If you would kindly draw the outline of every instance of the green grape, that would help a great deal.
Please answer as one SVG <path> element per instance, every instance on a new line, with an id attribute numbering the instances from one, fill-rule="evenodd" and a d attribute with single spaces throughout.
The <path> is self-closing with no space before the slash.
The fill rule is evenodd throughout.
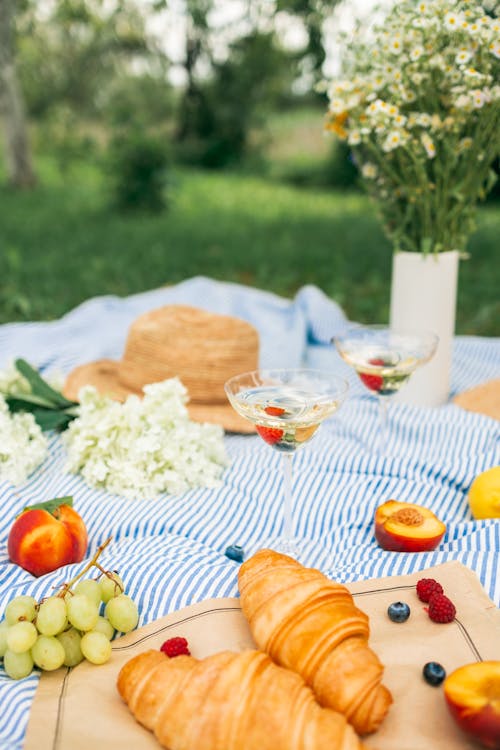
<path id="1" fill-rule="evenodd" d="M 5 619 L 9 625 L 13 625 L 19 621 L 27 621 L 31 622 L 34 620 L 36 612 L 36 600 L 30 596 L 19 596 L 10 601 L 5 610 Z"/>
<path id="2" fill-rule="evenodd" d="M 53 636 L 40 635 L 31 650 L 31 653 L 34 663 L 43 670 L 48 671 L 52 671 L 57 669 L 63 665 L 65 657 L 65 651 L 63 646 L 59 640 Z"/>
<path id="3" fill-rule="evenodd" d="M 10 626 L 7 633 L 7 647 L 9 651 L 18 654 L 29 651 L 36 641 L 38 636 L 37 630 L 34 624 L 30 622 L 22 621 Z"/>
<path id="4" fill-rule="evenodd" d="M 108 661 L 111 655 L 111 644 L 108 638 L 102 632 L 92 631 L 84 634 L 81 640 L 81 649 L 83 654 L 87 660 L 94 664 L 102 664 Z"/>
<path id="5" fill-rule="evenodd" d="M 7 649 L 7 635 L 9 626 L 6 620 L 0 621 L 0 658 L 4 658 L 3 657 Z"/>
<path id="6" fill-rule="evenodd" d="M 29 651 L 22 653 L 17 653 L 7 650 L 4 656 L 4 668 L 7 675 L 11 678 L 17 680 L 28 676 L 32 671 L 34 663 L 31 653 Z"/>
<path id="7" fill-rule="evenodd" d="M 45 599 L 40 605 L 36 620 L 36 625 L 40 634 L 51 636 L 58 634 L 67 626 L 67 620 L 66 605 L 63 599 L 55 596 Z"/>
<path id="8" fill-rule="evenodd" d="M 97 605 L 85 596 L 81 594 L 76 594 L 67 601 L 67 614 L 69 622 L 78 630 L 83 631 L 87 631 L 93 629 L 98 621 L 99 613 Z"/>
<path id="9" fill-rule="evenodd" d="M 107 603 L 111 599 L 122 594 L 124 590 L 123 581 L 117 573 L 110 573 L 110 575 L 103 576 L 100 580 L 101 598 L 104 603 Z"/>
<path id="10" fill-rule="evenodd" d="M 71 628 L 58 634 L 57 639 L 63 646 L 65 653 L 64 665 L 68 667 L 74 667 L 82 661 L 84 657 L 80 647 L 81 637 L 79 632 L 75 628 Z"/>
<path id="11" fill-rule="evenodd" d="M 99 607 L 101 603 L 101 588 L 99 583 L 97 580 L 89 579 L 83 579 L 78 582 L 74 589 L 74 594 L 83 595 L 90 599 L 92 601 Z"/>
<path id="12" fill-rule="evenodd" d="M 110 640 L 112 639 L 115 631 L 113 627 L 109 621 L 105 617 L 99 616 L 98 620 L 91 632 L 99 632 L 103 634 Z"/>
<path id="13" fill-rule="evenodd" d="M 126 633 L 134 629 L 138 622 L 138 610 L 136 605 L 130 597 L 124 594 L 122 594 L 111 599 L 106 606 L 105 611 L 105 615 L 113 627 L 121 632 Z"/>

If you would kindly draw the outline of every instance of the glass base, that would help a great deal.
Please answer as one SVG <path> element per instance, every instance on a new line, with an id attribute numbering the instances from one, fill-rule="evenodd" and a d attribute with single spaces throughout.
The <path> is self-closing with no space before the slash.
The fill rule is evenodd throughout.
<path id="1" fill-rule="evenodd" d="M 279 553 L 287 555 L 299 561 L 305 556 L 305 552 L 303 548 L 302 540 L 295 538 L 276 537 L 276 538 L 266 539 L 259 543 L 253 545 L 252 553 L 262 549 L 270 549 Z"/>

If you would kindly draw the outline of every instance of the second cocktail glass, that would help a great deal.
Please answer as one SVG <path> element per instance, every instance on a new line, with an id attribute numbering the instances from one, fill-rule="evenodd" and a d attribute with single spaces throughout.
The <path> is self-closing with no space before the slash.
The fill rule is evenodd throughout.
<path id="1" fill-rule="evenodd" d="M 283 480 L 283 535 L 277 538 L 265 541 L 262 546 L 267 546 L 296 558 L 301 554 L 301 541 L 293 536 L 292 499 L 292 458 L 294 453 L 309 442 L 323 421 L 337 410 L 347 395 L 348 385 L 346 381 L 330 372 L 310 369 L 268 369 L 249 372 L 231 378 L 224 386 L 231 405 L 239 414 L 255 424 L 257 433 L 272 448 L 282 454 Z"/>
<path id="2" fill-rule="evenodd" d="M 365 387 L 378 398 L 381 423 L 379 445 L 383 445 L 387 426 L 387 401 L 405 385 L 417 367 L 423 365 L 431 359 L 435 352 L 438 344 L 438 338 L 434 333 L 426 331 L 398 330 L 382 325 L 358 326 L 351 327 L 344 335 L 334 337 L 333 342 L 343 360 L 354 368 Z"/>

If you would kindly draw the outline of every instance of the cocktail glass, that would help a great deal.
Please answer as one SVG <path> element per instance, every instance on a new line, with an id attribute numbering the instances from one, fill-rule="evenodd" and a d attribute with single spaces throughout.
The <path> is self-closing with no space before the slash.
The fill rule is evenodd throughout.
<path id="1" fill-rule="evenodd" d="M 339 408 L 348 393 L 348 382 L 327 371 L 308 369 L 268 369 L 247 372 L 231 378 L 224 386 L 230 402 L 236 411 L 255 425 L 258 435 L 272 448 L 282 454 L 283 486 L 283 535 L 275 539 L 267 540 L 263 545 L 296 558 L 300 557 L 302 549 L 300 540 L 293 537 L 292 498 L 292 458 L 295 452 L 306 445 L 316 433 L 322 422 Z"/>
<path id="2" fill-rule="evenodd" d="M 339 353 L 345 362 L 354 368 L 365 387 L 378 398 L 380 419 L 379 447 L 384 445 L 387 429 L 387 401 L 407 383 L 415 369 L 429 361 L 435 353 L 438 343 L 438 337 L 434 333 L 427 331 L 396 330 L 382 324 L 351 327 L 345 334 L 333 338 L 333 340 Z"/>

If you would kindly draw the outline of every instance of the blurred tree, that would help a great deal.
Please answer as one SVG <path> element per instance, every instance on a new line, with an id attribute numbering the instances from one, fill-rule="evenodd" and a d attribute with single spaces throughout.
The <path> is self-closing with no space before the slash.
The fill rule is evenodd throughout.
<path id="1" fill-rule="evenodd" d="M 26 188 L 35 185 L 35 176 L 32 165 L 31 152 L 28 139 L 23 98 L 17 75 L 15 56 L 14 28 L 15 0 L 0 0 L 0 115 L 4 121 L 5 143 L 5 158 L 9 183 L 16 187 Z"/>
<path id="2" fill-rule="evenodd" d="M 21 64 L 20 71 L 29 111 L 35 117 L 43 117 L 55 106 L 61 104 L 75 111 L 79 117 L 94 117 L 106 101 L 110 84 L 121 71 L 147 67 L 146 59 L 152 54 L 151 43 L 145 32 L 143 16 L 131 0 L 113 0 L 105 4 L 100 0 L 56 0 L 50 7 L 52 12 L 41 15 L 39 5 L 31 0 L 29 10 L 19 20 Z"/>
<path id="3" fill-rule="evenodd" d="M 276 0 L 276 12 L 285 11 L 300 18 L 304 25 L 307 35 L 308 42 L 298 56 L 302 59 L 311 61 L 309 67 L 318 78 L 321 72 L 326 55 L 323 39 L 323 24 L 326 17 L 331 14 L 341 0 Z"/>
<path id="4" fill-rule="evenodd" d="M 208 115 L 206 98 L 197 78 L 197 68 L 200 61 L 204 59 L 208 65 L 212 63 L 209 40 L 210 29 L 208 22 L 208 15 L 213 6 L 213 0 L 186 0 L 186 24 L 185 57 L 183 63 L 186 76 L 186 84 L 180 100 L 177 118 L 177 128 L 176 137 L 179 142 L 185 141 L 193 136 L 203 132 Z"/>
<path id="5" fill-rule="evenodd" d="M 222 167 L 243 158 L 252 142 L 251 134 L 260 123 L 265 112 L 277 108 L 297 97 L 293 93 L 294 82 L 306 69 L 314 81 L 319 79 L 325 56 L 323 24 L 327 16 L 332 13 L 339 0 L 247 0 L 239 5 L 240 17 L 231 19 L 231 29 L 213 25 L 213 14 L 216 7 L 214 0 L 185 0 L 186 32 L 184 67 L 186 83 L 181 96 L 177 117 L 176 138 L 182 159 L 207 166 Z M 278 13 L 299 18 L 306 31 L 307 42 L 298 52 L 285 49 L 278 34 L 276 22 Z M 226 55 L 221 54 L 221 48 L 226 45 Z"/>

